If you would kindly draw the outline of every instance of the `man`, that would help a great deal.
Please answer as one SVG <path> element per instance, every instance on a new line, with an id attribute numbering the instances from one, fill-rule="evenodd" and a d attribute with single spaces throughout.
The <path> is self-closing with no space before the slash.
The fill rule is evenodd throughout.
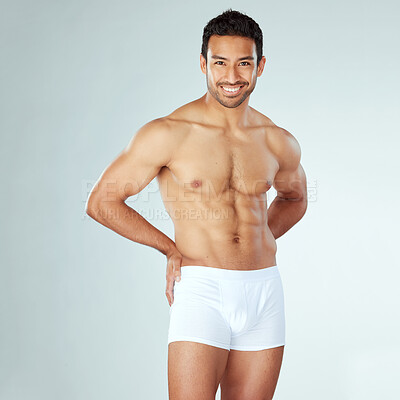
<path id="1" fill-rule="evenodd" d="M 281 367 L 285 342 L 285 326 L 283 292 L 276 259 L 276 240 L 301 219 L 307 208 L 306 176 L 300 162 L 300 147 L 294 136 L 248 105 L 249 97 L 262 73 L 266 60 L 262 53 L 262 33 L 256 21 L 241 13 L 230 9 L 208 22 L 204 30 L 200 67 L 206 77 L 208 90 L 205 95 L 177 109 L 169 115 L 149 122 L 138 130 L 128 145 L 102 174 L 92 191 L 87 204 L 87 213 L 102 224 L 129 239 L 155 248 L 167 256 L 166 295 L 170 306 L 170 322 L 168 342 L 168 376 L 170 400 L 213 400 L 220 384 L 222 400 L 272 399 Z M 126 199 L 142 191 L 156 176 L 165 206 L 175 225 L 175 242 L 157 229 L 125 203 Z M 278 195 L 267 210 L 267 192 L 273 185 Z M 108 182 L 112 182 L 116 189 L 110 197 Z"/>

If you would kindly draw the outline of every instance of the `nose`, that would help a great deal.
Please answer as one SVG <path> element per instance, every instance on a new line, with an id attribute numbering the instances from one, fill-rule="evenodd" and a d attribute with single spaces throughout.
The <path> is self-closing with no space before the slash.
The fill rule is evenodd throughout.
<path id="1" fill-rule="evenodd" d="M 240 82 L 240 75 L 238 70 L 236 66 L 234 65 L 227 69 L 226 81 L 233 85 L 234 85 L 239 82 Z"/>

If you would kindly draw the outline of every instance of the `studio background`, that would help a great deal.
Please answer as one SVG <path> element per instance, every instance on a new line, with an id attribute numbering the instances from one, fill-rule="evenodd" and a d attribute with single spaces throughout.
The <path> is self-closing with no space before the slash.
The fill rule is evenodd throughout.
<path id="1" fill-rule="evenodd" d="M 349 400 L 398 399 L 400 395 L 396 379 L 400 364 L 398 281 L 400 277 L 398 256 L 399 140 L 398 116 L 399 104 L 399 4 L 393 1 L 248 1 L 115 1 L 2 1 L 0 14 L 1 198 L 0 264 L 0 400 L 167 399 L 167 336 L 170 309 L 165 293 L 166 257 L 154 249 L 127 240 L 85 215 L 85 203 L 90 189 L 107 165 L 117 156 L 140 126 L 202 96 L 208 89 L 199 65 L 202 31 L 208 21 L 230 7 L 255 18 L 263 31 L 266 66 L 248 103 L 296 136 L 302 150 L 301 162 L 307 175 L 309 203 L 306 216 L 278 241 L 277 261 L 285 289 L 287 340 L 283 363 L 274 399 Z M 173 240 L 173 225 L 166 215 L 155 179 L 144 191 L 126 202 Z M 276 193 L 272 188 L 268 197 L 271 202 Z"/>

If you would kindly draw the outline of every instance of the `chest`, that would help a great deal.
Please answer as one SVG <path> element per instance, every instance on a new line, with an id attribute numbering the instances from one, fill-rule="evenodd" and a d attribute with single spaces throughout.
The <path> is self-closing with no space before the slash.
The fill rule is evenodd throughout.
<path id="1" fill-rule="evenodd" d="M 161 179 L 181 190 L 203 194 L 216 195 L 228 190 L 250 195 L 259 195 L 268 191 L 278 169 L 278 164 L 275 158 L 268 148 L 264 138 L 261 134 L 245 135 L 238 137 L 214 134 L 191 135 L 179 148 L 174 157 L 173 161 L 167 171 L 161 175 Z"/>

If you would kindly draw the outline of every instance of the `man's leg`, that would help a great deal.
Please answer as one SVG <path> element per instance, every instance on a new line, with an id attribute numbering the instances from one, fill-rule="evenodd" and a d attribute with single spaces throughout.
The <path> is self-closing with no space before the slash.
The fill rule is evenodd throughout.
<path id="1" fill-rule="evenodd" d="M 221 400 L 271 400 L 275 391 L 283 358 L 284 346 L 280 346 L 274 348 L 257 351 L 246 351 L 230 350 L 226 370 L 221 380 Z"/>
<path id="2" fill-rule="evenodd" d="M 215 400 L 215 396 L 218 388 L 219 383 L 226 367 L 229 353 L 229 350 L 224 349 L 201 343 L 186 341 L 175 341 L 168 344 L 168 378 L 169 400 Z"/>

